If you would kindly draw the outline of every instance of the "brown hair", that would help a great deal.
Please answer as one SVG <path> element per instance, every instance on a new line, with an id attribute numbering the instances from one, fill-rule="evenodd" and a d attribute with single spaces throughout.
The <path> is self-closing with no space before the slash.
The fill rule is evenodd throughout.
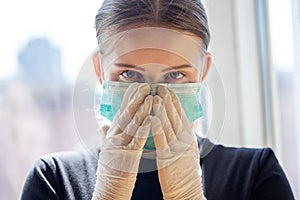
<path id="1" fill-rule="evenodd" d="M 203 48 L 207 49 L 210 39 L 210 34 L 206 12 L 200 0 L 104 0 L 103 4 L 96 15 L 95 23 L 97 34 L 98 44 L 102 44 L 105 35 L 111 35 L 116 33 L 134 28 L 151 26 L 168 28 L 191 33 L 201 38 L 203 43 Z"/>

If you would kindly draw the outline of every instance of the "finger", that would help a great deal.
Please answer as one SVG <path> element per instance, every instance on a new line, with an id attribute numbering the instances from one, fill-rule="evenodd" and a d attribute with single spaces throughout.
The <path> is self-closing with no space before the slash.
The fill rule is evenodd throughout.
<path id="1" fill-rule="evenodd" d="M 101 126 L 99 131 L 100 139 L 100 149 L 102 149 L 102 147 L 106 138 L 107 132 L 109 128 L 109 126 L 108 125 L 105 125 Z"/>
<path id="2" fill-rule="evenodd" d="M 176 136 L 174 132 L 173 128 L 170 122 L 166 113 L 166 110 L 162 102 L 162 100 L 159 96 L 155 95 L 153 101 L 153 107 L 154 115 L 157 116 L 160 121 L 162 125 L 163 130 L 169 145 L 175 141 L 176 141 Z"/>
<path id="3" fill-rule="evenodd" d="M 103 145 L 103 148 L 108 149 L 119 149 L 123 147 L 128 145 L 132 139 L 132 136 L 126 134 L 120 133 L 122 134 L 116 134 L 117 131 L 121 131 L 115 126 L 109 129 Z"/>
<path id="4" fill-rule="evenodd" d="M 99 135 L 100 133 L 100 137 L 102 141 L 106 138 L 108 130 L 109 130 L 109 126 L 107 125 L 102 125 L 100 128 Z"/>
<path id="5" fill-rule="evenodd" d="M 176 94 L 175 92 L 170 89 L 166 87 L 165 87 L 168 91 L 171 97 L 173 105 L 177 111 L 178 114 L 183 123 L 184 126 L 189 124 L 187 117 L 181 104 L 179 98 Z M 157 90 L 160 91 L 160 89 Z"/>
<path id="6" fill-rule="evenodd" d="M 165 107 L 168 118 L 172 126 L 175 133 L 176 134 L 177 134 L 183 130 L 182 117 L 182 109 L 179 101 L 175 93 L 167 88 L 163 86 L 159 85 L 161 86 L 158 86 L 157 91 L 158 95 L 162 98 L 163 102 L 163 104 Z"/>
<path id="7" fill-rule="evenodd" d="M 155 116 L 154 116 L 152 117 L 151 118 L 151 123 L 152 133 L 156 149 L 159 150 L 166 149 L 168 147 L 168 143 L 162 126 L 161 122 L 159 118 Z"/>
<path id="8" fill-rule="evenodd" d="M 127 106 L 129 101 L 130 101 L 131 94 L 137 93 L 136 92 L 138 89 L 139 84 L 137 83 L 132 83 L 126 90 L 124 94 L 124 96 L 119 110 L 123 111 L 126 107 Z"/>
<path id="9" fill-rule="evenodd" d="M 138 89 L 138 83 L 132 83 L 127 89 L 124 94 L 124 98 L 123 99 L 119 110 L 116 114 L 114 118 L 111 126 L 108 132 L 107 137 L 111 137 L 118 134 L 122 133 L 122 129 L 119 128 L 119 124 L 118 122 L 120 117 L 120 113 L 122 113 L 126 107 L 127 105 L 128 107 L 128 103 L 130 100 L 130 94 L 135 93 Z M 122 122 L 125 124 L 126 124 L 126 122 Z"/>
<path id="10" fill-rule="evenodd" d="M 140 83 L 142 84 L 136 83 L 131 84 L 124 94 L 124 96 L 120 109 L 121 112 L 126 109 L 130 108 L 130 110 L 135 111 L 137 110 L 139 106 L 150 93 L 151 88 L 150 88 L 149 84 L 145 83 Z"/>
<path id="11" fill-rule="evenodd" d="M 113 125 L 118 125 L 118 127 L 122 130 L 124 130 L 128 124 L 133 118 L 133 117 L 142 104 L 145 100 L 145 99 L 150 93 L 150 86 L 147 84 L 139 84 L 136 91 L 135 90 L 132 94 L 125 92 L 124 99 L 126 100 L 123 100 L 121 108 L 117 114 L 113 122 Z"/>
<path id="12" fill-rule="evenodd" d="M 176 135 L 177 140 L 188 144 L 189 143 L 193 140 L 194 135 L 191 128 L 187 118 L 184 112 L 178 97 L 173 91 L 168 88 L 162 86 L 158 87 L 157 92 L 159 94 L 163 97 L 163 102 L 166 108 L 167 113 L 171 123 Z M 174 111 L 174 107 L 175 108 L 177 112 L 177 116 Z"/>
<path id="13" fill-rule="evenodd" d="M 133 118 L 126 127 L 123 131 L 123 133 L 133 136 L 135 135 L 138 129 L 142 124 L 146 117 L 149 116 L 150 113 L 152 109 L 153 100 L 153 96 L 149 95 L 148 95 L 143 103 L 139 108 L 138 110 L 135 114 Z"/>
<path id="14" fill-rule="evenodd" d="M 144 120 L 140 127 L 137 129 L 136 134 L 132 139 L 130 143 L 128 144 L 127 149 L 134 150 L 142 150 L 144 146 L 150 131 L 151 125 L 151 120 L 149 114 Z"/>
<path id="15" fill-rule="evenodd" d="M 159 85 L 157 89 L 157 94 L 162 97 L 161 98 L 165 99 L 163 98 L 168 98 L 167 100 L 171 101 L 173 104 L 178 114 L 181 116 L 183 111 L 181 104 L 177 95 L 170 89 L 162 85 Z"/>
<path id="16" fill-rule="evenodd" d="M 118 125 L 113 125 L 110 130 L 110 134 L 111 132 L 113 133 L 109 135 L 111 136 L 109 139 L 111 143 L 112 144 L 116 146 L 128 146 L 132 140 L 134 136 L 135 138 L 139 129 L 139 128 L 144 125 L 142 124 L 147 116 L 149 116 L 150 112 L 151 112 L 153 100 L 153 96 L 149 95 L 148 95 L 143 103 L 139 108 L 132 119 L 128 124 L 128 125 L 124 124 L 124 128 L 119 125 L 120 123 L 124 123 L 125 120 L 127 120 L 125 115 L 123 115 L 124 118 L 119 117 L 119 120 Z"/>

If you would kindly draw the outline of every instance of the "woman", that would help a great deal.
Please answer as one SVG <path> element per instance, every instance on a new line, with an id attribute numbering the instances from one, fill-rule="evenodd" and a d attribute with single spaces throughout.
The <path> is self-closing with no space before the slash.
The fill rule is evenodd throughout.
<path id="1" fill-rule="evenodd" d="M 45 156 L 38 161 L 28 176 L 20 199 L 177 199 L 287 199 L 294 199 L 288 181 L 273 152 L 269 149 L 230 148 L 212 144 L 206 139 L 201 139 L 195 135 L 194 121 L 203 115 L 202 109 L 197 100 L 199 89 L 209 70 L 211 63 L 211 55 L 206 51 L 209 43 L 210 37 L 205 9 L 199 0 L 105 0 L 96 17 L 96 26 L 99 52 L 93 56 L 94 67 L 103 91 L 100 109 L 101 115 L 111 121 L 110 125 L 103 125 L 99 134 L 103 136 L 100 149 L 95 151 L 99 155 L 96 159 L 90 154 L 74 152 Z M 204 153 L 198 149 L 210 150 Z"/>

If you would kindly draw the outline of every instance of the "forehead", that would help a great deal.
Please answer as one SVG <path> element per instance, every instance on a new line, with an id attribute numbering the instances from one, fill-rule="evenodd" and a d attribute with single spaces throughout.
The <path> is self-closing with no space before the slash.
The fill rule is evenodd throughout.
<path id="1" fill-rule="evenodd" d="M 126 54 L 122 55 L 116 59 L 116 62 L 129 64 L 137 66 L 141 66 L 149 64 L 160 64 L 168 66 L 174 66 L 180 64 L 191 64 L 190 62 L 180 55 L 175 54 L 174 52 L 170 52 L 165 50 L 157 49 L 138 49 L 140 50 L 135 50 Z"/>
<path id="2" fill-rule="evenodd" d="M 175 60 L 180 61 L 184 61 L 196 66 L 203 56 L 202 46 L 202 42 L 200 38 L 173 30 L 163 28 L 151 27 L 144 27 L 142 28 L 134 29 L 116 34 L 106 39 L 102 49 L 102 66 L 109 66 L 111 63 L 121 59 L 131 60 L 135 60 L 135 62 L 148 62 L 153 63 L 157 62 L 159 63 L 174 62 Z"/>

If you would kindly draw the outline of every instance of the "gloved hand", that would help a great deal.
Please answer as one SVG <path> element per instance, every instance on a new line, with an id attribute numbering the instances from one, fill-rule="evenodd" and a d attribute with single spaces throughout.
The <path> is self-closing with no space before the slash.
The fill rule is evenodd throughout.
<path id="1" fill-rule="evenodd" d="M 206 199 L 203 194 L 202 188 L 201 175 L 202 174 L 200 165 L 198 148 L 195 134 L 193 134 L 187 118 L 175 93 L 163 86 L 158 86 L 157 90 L 157 94 L 154 98 L 153 103 L 154 117 L 151 118 L 152 124 L 152 131 L 156 148 L 157 158 L 157 163 L 159 179 L 163 194 L 165 199 L 170 200 L 182 200 L 186 199 L 191 200 L 202 200 Z"/>
<path id="2" fill-rule="evenodd" d="M 112 127 L 103 127 L 102 130 L 106 135 L 102 145 L 98 163 L 96 184 L 92 200 L 101 199 L 110 200 L 127 200 L 131 198 L 132 193 L 135 183 L 141 156 L 143 151 L 143 147 L 147 138 L 151 127 L 150 112 L 152 108 L 153 98 L 150 94 L 150 86 L 147 84 L 141 84 L 133 83 L 126 91 L 119 111 L 116 115 L 112 123 Z"/>

